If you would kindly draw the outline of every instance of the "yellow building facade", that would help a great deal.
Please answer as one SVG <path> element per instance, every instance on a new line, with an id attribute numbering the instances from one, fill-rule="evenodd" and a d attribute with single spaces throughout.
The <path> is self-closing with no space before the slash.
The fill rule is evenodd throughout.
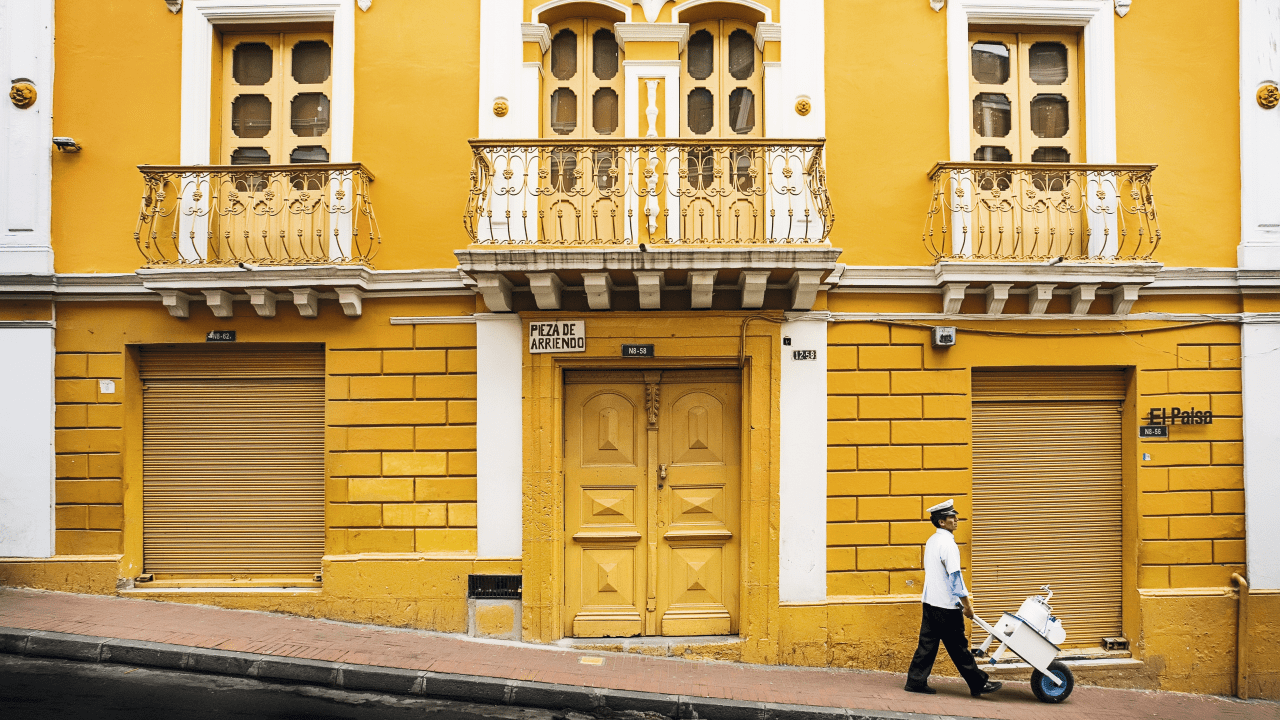
<path id="1" fill-rule="evenodd" d="M 999 615 L 1048 584 L 1068 635 L 1063 654 L 1084 683 L 1280 699 L 1280 672 L 1261 645 L 1280 618 L 1280 542 L 1267 527 L 1280 487 L 1273 474 L 1280 276 L 1269 162 L 1278 159 L 1273 47 L 1259 28 L 1275 3 L 1126 0 L 487 0 L 456 4 L 337 0 L 9 3 L 6 30 L 32 39 L 2 125 L 10 164 L 0 258 L 0 320 L 12 406 L 0 479 L 0 584 L 255 609 L 517 640 L 763 663 L 904 671 L 915 646 L 929 505 L 953 497 L 963 520 L 957 536 L 979 615 Z"/>

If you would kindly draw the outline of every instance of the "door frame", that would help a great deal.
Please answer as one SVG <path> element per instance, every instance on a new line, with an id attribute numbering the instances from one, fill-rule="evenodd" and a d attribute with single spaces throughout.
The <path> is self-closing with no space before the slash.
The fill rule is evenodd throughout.
<path id="1" fill-rule="evenodd" d="M 783 312 L 613 312 L 608 314 L 531 312 L 520 314 L 527 343 L 528 322 L 553 320 L 586 320 L 586 352 L 558 354 L 523 354 L 523 576 L 523 640 L 549 642 L 568 635 L 562 616 L 565 574 L 563 441 L 564 371 L 569 370 L 641 370 L 738 367 L 741 346 L 741 440 L 739 594 L 739 636 L 743 641 L 743 661 L 772 663 L 777 657 L 779 621 L 778 608 L 779 436 L 779 353 Z M 655 347 L 654 359 L 623 359 L 619 356 L 621 343 L 652 343 Z M 749 317 L 762 315 L 778 321 L 748 323 L 743 342 L 743 324 Z"/>

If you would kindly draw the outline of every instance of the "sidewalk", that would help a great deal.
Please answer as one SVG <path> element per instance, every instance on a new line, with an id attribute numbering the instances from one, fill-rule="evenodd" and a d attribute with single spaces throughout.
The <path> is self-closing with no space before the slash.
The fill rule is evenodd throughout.
<path id="1" fill-rule="evenodd" d="M 1003 691 L 976 700 L 958 679 L 934 678 L 935 697 L 904 693 L 901 674 L 719 663 L 597 652 L 342 623 L 257 612 L 107 597 L 0 588 L 0 652 L 146 665 L 289 680 L 342 687 L 561 709 L 645 710 L 708 720 L 848 720 L 901 717 L 898 712 L 952 717 L 1021 720 L 1040 718 L 1280 719 L 1280 704 L 1181 694 L 1116 690 L 1079 686 L 1062 706 L 1036 702 L 1026 682 L 1006 682 Z"/>

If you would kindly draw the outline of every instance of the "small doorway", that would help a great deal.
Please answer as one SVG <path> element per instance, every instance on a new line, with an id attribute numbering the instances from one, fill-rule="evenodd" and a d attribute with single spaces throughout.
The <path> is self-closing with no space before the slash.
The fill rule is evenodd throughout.
<path id="1" fill-rule="evenodd" d="M 564 452 L 565 484 L 565 621 L 568 634 L 579 637 L 726 635 L 738 632 L 741 409 L 740 377 L 737 370 L 657 370 L 653 371 L 569 371 L 565 373 Z"/>

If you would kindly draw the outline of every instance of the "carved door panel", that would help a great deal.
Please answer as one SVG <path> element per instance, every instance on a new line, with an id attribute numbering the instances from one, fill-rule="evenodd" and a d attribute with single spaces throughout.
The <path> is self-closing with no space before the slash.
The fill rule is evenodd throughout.
<path id="1" fill-rule="evenodd" d="M 721 372 L 674 371 L 664 375 L 659 425 L 659 575 L 657 602 L 661 635 L 709 635 L 730 634 L 737 631 L 739 530 L 739 384 L 725 381 Z"/>
<path id="2" fill-rule="evenodd" d="M 730 634 L 737 631 L 739 478 L 739 391 L 736 374 L 719 371 L 652 371 L 629 373 L 578 372 L 567 375 L 565 390 L 565 619 L 567 632 L 578 637 Z"/>
<path id="3" fill-rule="evenodd" d="M 646 601 L 647 554 L 643 543 L 648 500 L 647 468 L 648 460 L 643 383 L 567 383 L 565 397 L 565 470 L 566 622 L 573 636 L 595 637 L 641 635 Z"/>

